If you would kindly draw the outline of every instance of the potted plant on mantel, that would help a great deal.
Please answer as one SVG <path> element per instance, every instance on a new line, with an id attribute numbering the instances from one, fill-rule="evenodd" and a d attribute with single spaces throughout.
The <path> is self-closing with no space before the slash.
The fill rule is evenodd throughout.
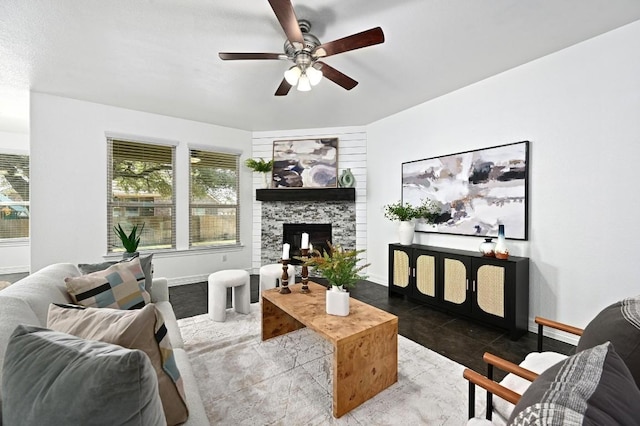
<path id="1" fill-rule="evenodd" d="M 256 159 L 248 158 L 245 162 L 246 166 L 255 172 L 261 173 L 263 177 L 263 182 L 264 188 L 269 188 L 269 183 L 267 178 L 267 174 L 272 171 L 273 167 L 273 160 L 267 161 L 261 158 Z"/>
<path id="2" fill-rule="evenodd" d="M 123 254 L 123 259 L 134 257 L 138 255 L 137 249 L 139 245 L 140 241 L 140 237 L 144 228 L 145 224 L 143 222 L 141 227 L 137 224 L 133 226 L 131 231 L 128 235 L 119 223 L 114 227 L 114 231 L 122 243 L 126 253 Z"/>
<path id="3" fill-rule="evenodd" d="M 313 267 L 330 283 L 330 288 L 326 294 L 326 312 L 331 315 L 346 316 L 349 314 L 349 294 L 345 289 L 355 287 L 358 280 L 363 280 L 368 277 L 358 273 L 371 264 L 357 265 L 362 260 L 357 257 L 366 250 L 345 250 L 339 245 L 332 245 L 328 241 L 329 253 L 320 254 L 319 250 L 314 250 L 312 257 L 304 262 L 307 267 Z"/>
<path id="4" fill-rule="evenodd" d="M 387 219 L 400 222 L 398 228 L 400 244 L 405 245 L 411 245 L 415 234 L 415 220 L 418 219 L 422 220 L 426 223 L 434 223 L 439 216 L 440 210 L 438 206 L 429 199 L 424 199 L 419 206 L 415 207 L 408 203 L 403 204 L 399 201 L 395 203 L 384 206 L 384 214 Z"/>

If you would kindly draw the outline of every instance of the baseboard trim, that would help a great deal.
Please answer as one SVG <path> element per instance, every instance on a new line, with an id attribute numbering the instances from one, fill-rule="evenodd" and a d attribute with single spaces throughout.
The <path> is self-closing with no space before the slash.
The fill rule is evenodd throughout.
<path id="1" fill-rule="evenodd" d="M 0 267 L 0 274 L 5 274 L 24 273 L 30 273 L 30 267 L 27 265 L 23 266 L 2 267 Z"/>
<path id="2" fill-rule="evenodd" d="M 208 281 L 209 274 L 199 274 L 201 275 L 196 275 L 180 277 L 172 278 L 167 278 L 168 286 L 170 287 L 184 285 L 199 283 Z M 252 269 L 250 268 L 245 269 L 251 274 Z M 238 268 L 241 269 L 243 268 Z"/>

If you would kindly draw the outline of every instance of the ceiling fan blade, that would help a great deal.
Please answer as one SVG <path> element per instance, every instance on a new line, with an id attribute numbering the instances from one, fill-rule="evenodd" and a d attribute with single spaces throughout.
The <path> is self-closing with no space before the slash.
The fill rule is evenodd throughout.
<path id="1" fill-rule="evenodd" d="M 283 96 L 287 95 L 292 86 L 285 80 L 287 79 L 283 79 L 280 85 L 276 91 L 274 96 Z"/>
<path id="2" fill-rule="evenodd" d="M 225 60 L 267 60 L 288 59 L 286 55 L 282 54 L 274 53 L 238 53 L 220 52 L 219 55 L 220 59 Z"/>
<path id="3" fill-rule="evenodd" d="M 325 57 L 374 45 L 379 44 L 384 42 L 384 33 L 380 27 L 376 27 L 350 36 L 323 44 L 319 46 L 314 50 L 313 55 L 315 57 Z"/>
<path id="4" fill-rule="evenodd" d="M 290 0 L 268 0 L 285 33 L 289 41 L 293 43 L 296 42 L 304 45 L 304 41 L 295 12 Z"/>
<path id="5" fill-rule="evenodd" d="M 321 69 L 323 76 L 344 88 L 347 90 L 351 90 L 358 85 L 358 82 L 332 67 L 320 61 L 315 63 L 321 65 L 320 71 Z"/>

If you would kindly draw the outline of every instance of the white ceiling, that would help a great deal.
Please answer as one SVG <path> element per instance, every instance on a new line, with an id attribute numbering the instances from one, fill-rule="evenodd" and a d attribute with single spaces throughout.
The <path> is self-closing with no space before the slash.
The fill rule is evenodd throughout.
<path id="1" fill-rule="evenodd" d="M 309 93 L 292 90 L 286 98 L 273 95 L 290 63 L 285 61 L 221 61 L 217 52 L 283 52 L 284 34 L 267 0 L 213 1 L 209 0 L 1 0 L 0 5 L 0 129 L 29 128 L 25 100 L 30 90 L 249 130 L 266 130 L 364 125 L 605 32 L 640 19 L 640 0 L 292 0 L 297 16 L 312 21 L 312 32 L 324 43 L 380 25 L 385 33 L 386 43 L 325 58 L 325 62 L 358 81 L 359 85 L 350 92 L 325 79 Z"/>

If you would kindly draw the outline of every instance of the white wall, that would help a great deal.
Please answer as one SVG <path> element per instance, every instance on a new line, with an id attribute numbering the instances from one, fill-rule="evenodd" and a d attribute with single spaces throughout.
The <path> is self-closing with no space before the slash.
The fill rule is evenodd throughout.
<path id="1" fill-rule="evenodd" d="M 356 199 L 356 249 L 366 249 L 367 233 L 366 213 L 367 205 L 367 174 L 366 170 L 367 148 L 366 130 L 362 127 L 341 127 L 335 128 L 292 130 L 257 132 L 253 132 L 253 158 L 273 159 L 273 142 L 277 140 L 338 137 L 338 177 L 344 169 L 350 168 L 355 179 Z M 254 173 L 253 189 L 253 270 L 257 273 L 261 265 L 261 202 L 255 200 L 255 188 L 263 188 L 263 180 L 259 173 Z M 362 260 L 362 264 L 366 263 L 367 255 L 366 252 L 359 256 Z"/>
<path id="2" fill-rule="evenodd" d="M 510 242 L 512 254 L 530 257 L 530 317 L 540 315 L 583 327 L 603 307 L 621 298 L 640 293 L 638 258 L 640 251 L 638 176 L 637 164 L 640 158 L 640 25 L 639 21 L 374 123 L 367 127 L 368 159 L 368 246 L 371 275 L 386 284 L 387 264 L 387 244 L 396 240 L 396 225 L 384 219 L 381 206 L 399 199 L 402 162 L 525 140 L 530 140 L 530 238 L 528 242 Z M 478 238 L 418 233 L 415 243 L 475 250 L 482 240 Z"/>
<path id="3" fill-rule="evenodd" d="M 31 271 L 56 262 L 68 262 L 73 263 L 102 261 L 107 249 L 107 219 L 106 202 L 107 150 L 105 132 L 109 132 L 180 141 L 176 152 L 177 206 L 177 252 L 169 254 L 158 253 L 154 256 L 155 276 L 167 276 L 173 284 L 198 281 L 213 271 L 232 268 L 250 269 L 251 263 L 251 209 L 241 209 L 241 249 L 230 250 L 182 251 L 188 247 L 188 169 L 179 165 L 188 164 L 188 143 L 232 148 L 243 151 L 241 162 L 251 154 L 251 132 L 244 131 L 191 121 L 37 93 L 31 93 L 31 196 L 32 200 L 31 243 Z M 243 166 L 240 177 L 240 203 L 251 206 L 251 174 Z M 223 262 L 223 254 L 228 259 Z"/>
<path id="4" fill-rule="evenodd" d="M 0 274 L 7 273 L 13 273 L 29 271 L 29 241 L 0 241 Z M 29 154 L 29 135 L 25 133 L 19 133 L 0 131 L 0 152 L 15 154 Z"/>

